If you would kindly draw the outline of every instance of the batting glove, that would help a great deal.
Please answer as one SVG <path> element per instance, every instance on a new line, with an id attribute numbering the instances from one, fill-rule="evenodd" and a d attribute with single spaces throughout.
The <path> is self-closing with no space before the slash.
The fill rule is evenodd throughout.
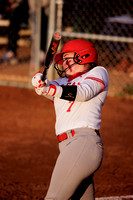
<path id="1" fill-rule="evenodd" d="M 62 93 L 62 87 L 53 85 L 51 82 L 46 79 L 44 82 L 41 80 L 42 76 L 42 73 L 38 72 L 33 76 L 32 80 L 32 84 L 35 88 L 35 92 L 39 95 L 44 95 L 60 97 Z"/>
<path id="2" fill-rule="evenodd" d="M 40 87 L 46 85 L 46 83 L 41 80 L 42 76 L 42 73 L 38 72 L 33 76 L 32 81 L 32 85 L 35 87 Z"/>
<path id="3" fill-rule="evenodd" d="M 44 87 L 38 88 L 40 87 L 35 87 L 35 92 L 39 95 L 45 95 L 43 96 L 47 95 L 48 88 Z"/>
<path id="4" fill-rule="evenodd" d="M 42 73 L 38 72 L 33 76 L 32 80 L 32 84 L 35 88 L 35 92 L 39 95 L 43 95 L 41 94 L 46 95 L 49 87 L 48 86 L 48 82 L 47 78 L 44 82 L 40 79 L 42 78 Z"/>

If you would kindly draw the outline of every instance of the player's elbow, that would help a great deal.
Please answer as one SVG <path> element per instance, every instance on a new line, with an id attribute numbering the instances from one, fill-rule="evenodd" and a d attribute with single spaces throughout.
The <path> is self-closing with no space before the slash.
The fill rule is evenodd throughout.
<path id="1" fill-rule="evenodd" d="M 80 85 L 80 87 L 78 87 L 77 93 L 75 101 L 84 102 L 89 100 L 94 97 L 94 93 L 92 89 L 91 88 L 90 86 L 89 90 L 86 88 L 83 89 Z"/>

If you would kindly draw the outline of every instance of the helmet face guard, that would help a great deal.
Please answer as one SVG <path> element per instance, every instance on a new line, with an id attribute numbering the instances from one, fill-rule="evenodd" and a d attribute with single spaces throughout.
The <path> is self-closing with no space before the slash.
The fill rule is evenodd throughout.
<path id="1" fill-rule="evenodd" d="M 65 72 L 67 69 L 64 70 L 62 65 L 63 63 L 63 55 L 64 53 L 73 52 L 75 53 L 73 58 L 74 63 L 76 63 L 80 65 L 95 63 L 97 63 L 97 60 L 98 56 L 97 51 L 94 46 L 93 44 L 86 40 L 82 39 L 75 39 L 70 41 L 65 44 L 61 53 L 57 53 L 55 56 L 54 61 L 55 59 L 55 66 L 54 66 L 57 71 L 57 72 L 61 78 L 64 73 L 65 75 Z M 70 65 L 68 68 L 71 67 Z"/>
<path id="2" fill-rule="evenodd" d="M 54 68 L 55 68 L 57 72 L 60 77 L 65 77 L 66 75 L 66 71 L 72 67 L 76 62 L 74 61 L 74 57 L 68 57 L 64 59 L 63 58 L 55 63 Z M 74 63 L 70 65 L 68 63 L 68 67 L 64 69 L 63 67 L 63 63 L 66 59 L 67 62 L 67 59 L 73 59 Z"/>

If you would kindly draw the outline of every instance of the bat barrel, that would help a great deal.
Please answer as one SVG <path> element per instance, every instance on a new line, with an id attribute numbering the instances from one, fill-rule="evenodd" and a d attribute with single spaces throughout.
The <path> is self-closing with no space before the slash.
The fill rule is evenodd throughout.
<path id="1" fill-rule="evenodd" d="M 54 58 L 55 53 L 56 54 L 58 46 L 59 46 L 59 43 L 61 39 L 61 34 L 59 32 L 55 32 L 57 33 L 54 33 L 53 37 L 52 37 L 50 45 L 46 54 L 45 64 L 42 78 L 42 81 L 44 81 L 46 77 L 47 73 L 48 70 Z"/>

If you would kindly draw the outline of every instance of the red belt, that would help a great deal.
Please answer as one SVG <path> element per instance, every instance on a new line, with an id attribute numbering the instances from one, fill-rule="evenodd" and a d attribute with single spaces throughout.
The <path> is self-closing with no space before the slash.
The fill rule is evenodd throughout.
<path id="1" fill-rule="evenodd" d="M 62 134 L 57 136 L 58 142 L 61 142 L 67 139 L 68 139 L 68 134 L 69 133 L 66 132 L 62 133 Z M 70 131 L 72 138 L 75 134 L 75 130 L 71 130 L 71 133 Z M 96 134 L 100 136 L 99 132 L 100 131 L 95 129 Z"/>
<path id="2" fill-rule="evenodd" d="M 68 138 L 68 134 L 69 133 L 66 132 L 62 133 L 62 134 L 57 136 L 58 142 L 62 142 L 62 141 L 67 139 Z M 74 136 L 75 135 L 75 131 L 73 130 L 71 130 L 70 134 L 71 132 L 71 136 Z"/>

